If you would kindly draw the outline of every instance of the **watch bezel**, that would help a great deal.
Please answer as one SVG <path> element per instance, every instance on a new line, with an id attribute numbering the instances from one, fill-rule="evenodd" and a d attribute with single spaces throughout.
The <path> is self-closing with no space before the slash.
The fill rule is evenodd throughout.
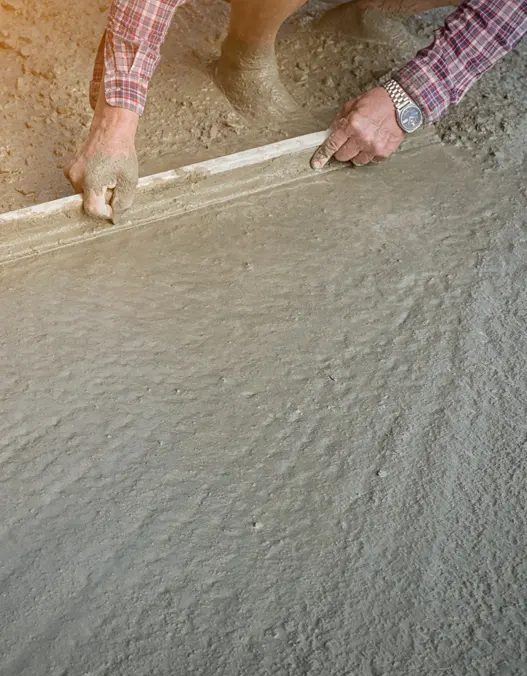
<path id="1" fill-rule="evenodd" d="M 397 110 L 397 118 L 400 126 L 405 133 L 413 133 L 422 127 L 424 122 L 424 118 L 422 112 L 417 104 L 410 102 L 402 108 Z M 416 109 L 419 115 L 419 124 L 412 129 L 407 129 L 404 124 L 402 120 L 403 113 L 410 108 Z"/>

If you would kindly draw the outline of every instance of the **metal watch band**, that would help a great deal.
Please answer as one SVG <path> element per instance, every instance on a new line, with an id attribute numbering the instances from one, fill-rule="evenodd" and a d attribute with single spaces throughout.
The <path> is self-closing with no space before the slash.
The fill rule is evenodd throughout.
<path id="1" fill-rule="evenodd" d="M 416 105 L 412 99 L 408 95 L 400 85 L 394 80 L 390 80 L 383 85 L 383 86 L 390 96 L 397 110 L 401 110 L 405 107 L 410 104 Z"/>

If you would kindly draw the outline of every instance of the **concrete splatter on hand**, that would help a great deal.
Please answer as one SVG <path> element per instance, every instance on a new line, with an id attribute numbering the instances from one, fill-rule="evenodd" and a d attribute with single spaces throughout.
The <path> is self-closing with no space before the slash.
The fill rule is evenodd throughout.
<path id="1" fill-rule="evenodd" d="M 138 178 L 138 163 L 135 148 L 135 139 L 139 118 L 137 114 L 129 110 L 112 107 L 106 103 L 103 96 L 99 96 L 92 125 L 88 136 L 64 171 L 66 176 L 77 192 L 83 194 L 85 212 L 92 217 L 111 220 L 115 222 L 119 215 L 132 205 Z M 113 191 L 109 205 L 106 200 L 109 190 Z"/>
<path id="2" fill-rule="evenodd" d="M 357 98 L 346 103 L 331 125 L 332 133 L 314 154 L 311 164 L 314 169 L 322 169 L 332 157 L 340 161 L 349 161 L 358 166 L 366 164 L 372 161 L 379 162 L 386 159 L 397 150 L 405 136 L 397 121 L 394 103 L 384 88 L 378 87 Z"/>

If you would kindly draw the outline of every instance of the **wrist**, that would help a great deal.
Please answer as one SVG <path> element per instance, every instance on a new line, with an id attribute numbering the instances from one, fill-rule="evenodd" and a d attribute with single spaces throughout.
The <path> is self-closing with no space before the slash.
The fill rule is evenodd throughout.
<path id="1" fill-rule="evenodd" d="M 139 114 L 129 109 L 110 105 L 106 100 L 104 88 L 104 81 L 102 81 L 100 87 L 91 127 L 91 131 L 97 131 L 104 134 L 109 134 L 116 138 L 126 139 L 135 138 L 140 118 Z"/>
<path id="2" fill-rule="evenodd" d="M 104 102 L 102 104 L 98 102 L 92 123 L 92 130 L 95 128 L 101 132 L 110 133 L 115 136 L 135 137 L 140 118 L 138 114 L 125 108 L 114 107 Z"/>
<path id="3" fill-rule="evenodd" d="M 395 79 L 399 84 L 418 105 L 423 114 L 426 125 L 434 124 L 440 118 L 444 111 L 447 94 L 444 81 L 436 76 L 428 66 L 421 59 L 417 57 L 391 76 Z"/>
<path id="4" fill-rule="evenodd" d="M 423 125 L 424 119 L 423 113 L 418 105 L 405 90 L 395 79 L 391 79 L 383 84 L 383 88 L 391 99 L 395 109 L 395 116 L 398 124 L 404 133 L 413 133 Z"/>

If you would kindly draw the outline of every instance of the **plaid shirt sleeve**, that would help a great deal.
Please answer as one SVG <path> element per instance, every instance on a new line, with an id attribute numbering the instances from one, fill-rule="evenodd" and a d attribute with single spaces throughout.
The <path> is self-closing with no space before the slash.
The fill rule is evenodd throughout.
<path id="1" fill-rule="evenodd" d="M 107 103 L 116 107 L 125 108 L 142 115 L 146 101 L 148 84 L 160 60 L 160 51 L 175 10 L 187 0 L 113 0 L 105 32 L 98 49 L 90 90 L 90 105 L 95 108 L 100 89 L 101 81 L 104 77 L 104 90 Z"/>
<path id="2" fill-rule="evenodd" d="M 421 108 L 428 124 L 436 122 L 452 105 L 456 105 L 481 75 L 515 47 L 527 32 L 527 0 L 468 0 L 449 16 L 444 25 L 436 34 L 434 42 L 430 46 L 419 52 L 415 58 L 393 76 Z"/>

